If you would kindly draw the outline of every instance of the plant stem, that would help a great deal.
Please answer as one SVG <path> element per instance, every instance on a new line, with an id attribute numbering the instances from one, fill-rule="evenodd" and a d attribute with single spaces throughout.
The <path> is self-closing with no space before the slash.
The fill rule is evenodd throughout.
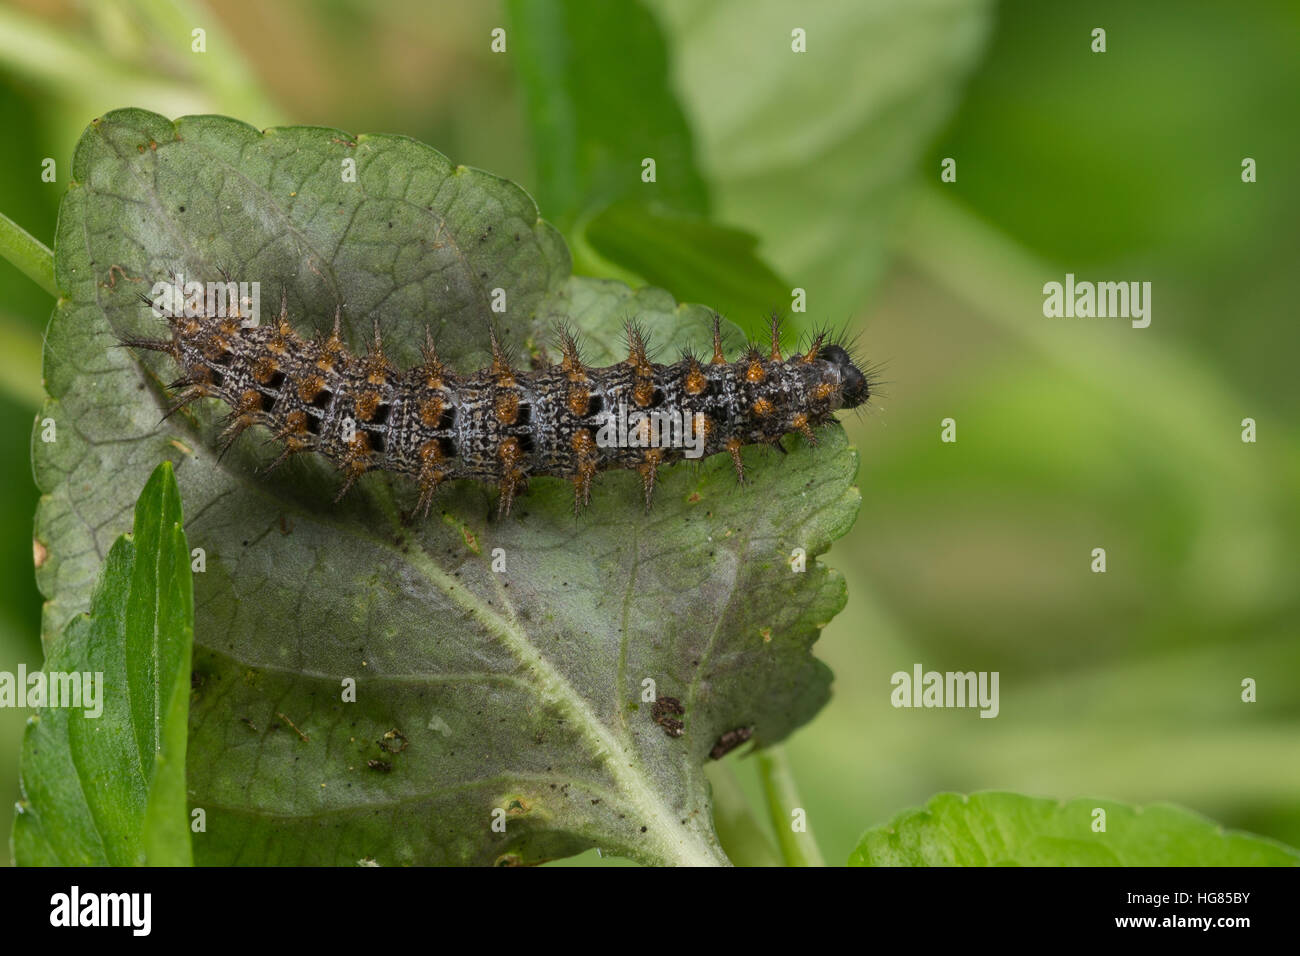
<path id="1" fill-rule="evenodd" d="M 0 255 L 9 261 L 51 295 L 58 296 L 55 283 L 53 253 L 45 246 L 12 220 L 0 212 Z"/>
<path id="2" fill-rule="evenodd" d="M 754 814 L 748 799 L 730 766 L 723 765 L 710 769 L 709 778 L 712 789 L 714 826 L 719 840 L 728 856 L 736 866 L 781 866 L 782 862 L 760 822 Z"/>
<path id="3" fill-rule="evenodd" d="M 824 866 L 824 862 L 812 832 L 807 826 L 805 816 L 803 829 L 801 833 L 794 829 L 794 810 L 804 810 L 784 748 L 778 745 L 759 751 L 757 755 L 760 777 L 770 817 L 783 858 L 787 866 Z"/>

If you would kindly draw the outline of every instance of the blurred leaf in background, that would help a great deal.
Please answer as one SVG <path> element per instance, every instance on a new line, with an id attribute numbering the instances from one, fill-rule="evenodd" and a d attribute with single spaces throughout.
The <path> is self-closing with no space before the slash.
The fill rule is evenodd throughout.
<path id="1" fill-rule="evenodd" d="M 594 5 L 588 0 L 511 0 L 508 5 L 521 85 L 525 91 L 536 166 L 535 180 L 541 209 L 566 233 L 578 272 L 671 289 L 680 301 L 705 303 L 753 334 L 760 334 L 769 313 L 789 306 L 791 288 L 759 257 L 757 237 L 711 218 L 709 190 L 696 164 L 694 140 L 670 80 L 670 50 L 657 20 L 639 0 L 612 0 Z"/>
<path id="2" fill-rule="evenodd" d="M 706 216 L 709 210 L 708 189 L 696 166 L 693 138 L 669 81 L 669 52 L 659 26 L 639 0 L 614 0 L 597 4 L 576 0 L 509 0 L 507 5 L 514 42 L 514 52 L 528 108 L 536 167 L 537 199 L 551 221 L 566 232 L 586 211 L 628 197 Z M 645 158 L 653 158 L 661 174 L 648 183 L 641 175 Z"/>
<path id="3" fill-rule="evenodd" d="M 814 0 L 793 4 L 779 0 L 648 0 L 664 22 L 674 62 L 674 80 L 697 138 L 701 168 L 713 191 L 715 220 L 752 231 L 761 238 L 760 252 L 795 286 L 808 290 L 808 314 L 800 320 L 847 324 L 859 314 L 888 264 L 889 239 L 921 154 L 958 104 L 964 81 L 979 61 L 989 29 L 991 4 L 983 0 Z M 795 29 L 804 32 L 806 52 L 793 51 Z"/>
<path id="4" fill-rule="evenodd" d="M 1175 800 L 1230 825 L 1300 844 L 1300 645 L 1296 644 L 1300 461 L 1290 360 L 1298 344 L 1286 287 L 1294 290 L 1295 222 L 1300 189 L 1290 176 L 1241 182 L 1241 157 L 1255 154 L 1267 168 L 1300 149 L 1300 130 L 1277 119 L 1300 113 L 1300 61 L 1294 55 L 1297 10 L 1289 3 L 1252 3 L 1232 8 L 1108 3 L 1082 9 L 1018 2 L 1001 6 L 994 42 L 958 113 L 921 166 L 929 181 L 892 237 L 901 257 L 870 312 L 867 336 L 874 354 L 891 359 L 885 414 L 850 428 L 864 450 L 864 510 L 856 532 L 832 557 L 850 580 L 850 609 L 827 630 L 826 652 L 838 674 L 855 673 L 866 688 L 884 688 L 891 672 L 921 660 L 927 667 L 1002 670 L 1004 709 L 997 721 L 893 710 L 882 690 L 840 697 L 790 748 L 827 840 L 849 838 L 836 824 L 856 812 L 876 821 L 939 790 L 1015 789 L 1067 798 L 1088 791 L 1135 802 Z M 1153 281 L 1155 320 L 1141 331 L 1107 320 L 1053 323 L 1042 316 L 1042 284 L 1072 271 L 1084 278 Z M 864 726 L 868 737 L 833 785 L 817 772 Z M 1241 420 L 1267 422 L 1268 440 L 1241 442 Z M 1094 56 L 1087 40 L 1094 25 L 1108 27 L 1109 52 Z M 1109 549 L 1109 572 L 1091 575 L 1087 558 L 1097 545 Z M 1254 705 L 1240 700 L 1246 676 L 1270 686 Z M 942 157 L 957 158 L 957 183 L 937 182 Z M 940 420 L 957 419 L 959 442 L 939 443 Z"/>

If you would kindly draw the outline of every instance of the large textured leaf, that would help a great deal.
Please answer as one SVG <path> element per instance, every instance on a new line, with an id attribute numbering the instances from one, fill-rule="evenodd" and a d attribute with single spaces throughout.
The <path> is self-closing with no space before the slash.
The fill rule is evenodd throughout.
<path id="1" fill-rule="evenodd" d="M 47 674 L 81 674 L 84 707 L 44 707 L 29 720 L 23 743 L 21 800 L 13 827 L 13 851 L 19 865 L 185 865 L 191 861 L 185 778 L 193 609 L 189 551 L 181 524 L 181 500 L 169 462 L 156 468 L 136 503 L 133 535 L 119 537 L 110 549 L 88 615 L 74 617 L 49 648 L 44 668 Z M 94 702 L 84 696 L 85 675 L 97 675 L 100 690 Z"/>
<path id="2" fill-rule="evenodd" d="M 568 252 L 522 190 L 407 139 L 299 127 L 261 132 L 223 117 L 166 118 L 125 110 L 96 121 L 80 142 L 56 240 L 56 273 L 64 294 L 47 339 L 47 415 L 61 422 L 58 443 L 35 443 L 37 477 L 45 493 L 37 529 L 50 554 L 40 572 L 50 631 L 83 606 L 105 545 L 125 518 L 130 486 L 163 457 L 173 460 L 188 505 L 190 544 L 206 548 L 206 572 L 196 575 L 196 652 L 189 783 L 191 803 L 206 810 L 207 832 L 195 836 L 195 858 L 203 863 L 532 862 L 596 846 L 647 861 L 720 862 L 701 765 L 722 732 L 751 725 L 759 744 L 779 740 L 817 711 L 828 695 L 829 672 L 808 649 L 844 599 L 842 581 L 810 559 L 806 573 L 791 572 L 793 548 L 814 556 L 848 528 L 856 511 L 855 458 L 837 427 L 825 430 L 819 448 L 796 447 L 787 457 L 746 452 L 753 483 L 738 491 L 726 460 L 668 469 L 650 516 L 642 512 L 634 473 L 603 476 L 588 511 L 574 518 L 567 482 L 537 479 L 508 520 L 494 520 L 491 491 L 466 482 L 441 493 L 429 521 L 404 523 L 414 490 L 381 474 L 368 475 L 340 505 L 330 503 L 338 483 L 329 465 L 308 457 L 267 477 L 256 470 L 276 453 L 251 433 L 219 461 L 211 449 L 219 406 L 159 422 L 166 360 L 154 367 L 113 346 L 113 334 L 157 323 L 133 296 L 171 266 L 197 278 L 225 265 L 237 278 L 264 282 L 263 310 L 283 286 L 300 329 L 327 325 L 340 308 L 347 337 L 358 348 L 378 320 L 392 358 L 410 363 L 429 322 L 445 359 L 466 370 L 485 359 L 492 289 L 505 289 L 508 312 L 493 316 L 507 343 L 530 350 L 553 317 L 566 317 L 586 336 L 591 362 L 614 358 L 624 317 L 638 316 L 660 344 L 707 336 L 703 308 L 677 305 L 666 292 L 569 277 Z M 654 722 L 641 694 L 646 680 L 686 705 L 686 734 L 672 739 Z M 356 160 L 357 183 L 342 180 L 343 159 Z M 356 703 L 343 701 L 346 680 L 356 680 Z M 493 828 L 493 810 L 504 810 L 505 832 Z"/>
<path id="3" fill-rule="evenodd" d="M 889 823 L 866 832 L 849 859 L 852 866 L 1299 866 L 1300 852 L 1270 840 L 1244 833 L 1227 831 L 1210 820 L 1181 807 L 1166 804 L 1138 807 L 1107 800 L 1081 799 L 1064 802 L 1003 792 L 983 792 L 967 796 L 947 793 L 934 796 L 924 807 L 904 812 Z M 1095 811 L 1104 810 L 1104 831 L 1094 828 L 1103 818 Z"/>

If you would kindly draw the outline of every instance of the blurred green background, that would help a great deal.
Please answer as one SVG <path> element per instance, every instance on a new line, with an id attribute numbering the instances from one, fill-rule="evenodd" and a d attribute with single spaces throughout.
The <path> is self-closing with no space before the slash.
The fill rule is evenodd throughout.
<path id="1" fill-rule="evenodd" d="M 939 0 L 609 0 L 369 3 L 364 0 L 233 0 L 209 7 L 176 0 L 11 0 L 0 7 L 1 211 L 49 244 L 77 136 L 93 116 L 129 104 L 168 113 L 222 112 L 258 126 L 297 123 L 412 135 L 462 162 L 520 181 L 567 235 L 578 271 L 663 284 L 680 297 L 723 307 L 749 329 L 804 287 L 809 311 L 791 321 L 849 326 L 888 384 L 866 413 L 845 423 L 862 453 L 863 510 L 828 558 L 848 579 L 849 602 L 817 646 L 837 674 L 832 703 L 788 745 L 811 825 L 829 862 L 843 861 L 861 830 L 942 790 L 1011 789 L 1045 796 L 1179 802 L 1229 824 L 1300 845 L 1300 437 L 1296 383 L 1300 125 L 1300 7 L 1290 0 L 1230 4 Z M 32 280 L 0 260 L 0 670 L 39 666 L 39 595 L 33 583 L 31 437 L 41 393 L 40 336 L 54 303 Z M 889 676 L 912 668 L 1001 672 L 1001 714 L 891 708 Z M 1069 272 L 1082 279 L 1151 281 L 1153 323 L 1042 317 L 1042 285 Z M 0 709 L 0 832 L 8 834 L 24 712 Z M 715 770 L 754 792 L 753 760 L 733 759 Z M 659 156 L 658 183 L 639 193 L 639 157 Z M 1092 548 L 1107 548 L 1107 574 L 1089 572 Z M 957 444 L 938 441 L 943 418 L 957 420 Z M 1258 703 L 1240 701 L 1242 678 L 1258 681 Z M 943 158 L 957 159 L 957 182 L 939 182 Z M 1241 182 L 1242 158 L 1257 160 L 1258 183 Z M 1258 421 L 1258 443 L 1240 441 L 1244 417 Z M 206 29 L 206 54 L 191 52 L 192 28 Z M 506 53 L 489 49 L 494 27 L 507 29 Z M 1091 52 L 1093 28 L 1107 30 L 1107 52 Z M 806 30 L 807 53 L 791 52 L 792 29 Z M 44 158 L 56 160 L 57 183 L 41 181 Z"/>

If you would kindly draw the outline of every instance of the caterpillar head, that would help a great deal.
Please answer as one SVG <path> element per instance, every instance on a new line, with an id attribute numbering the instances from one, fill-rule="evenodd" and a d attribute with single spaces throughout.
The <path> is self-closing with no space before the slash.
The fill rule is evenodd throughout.
<path id="1" fill-rule="evenodd" d="M 832 364 L 839 372 L 843 408 L 855 408 L 865 403 L 870 398 L 870 383 L 866 375 L 854 362 L 848 351 L 839 345 L 832 344 L 822 347 L 818 354 L 819 358 Z"/>

